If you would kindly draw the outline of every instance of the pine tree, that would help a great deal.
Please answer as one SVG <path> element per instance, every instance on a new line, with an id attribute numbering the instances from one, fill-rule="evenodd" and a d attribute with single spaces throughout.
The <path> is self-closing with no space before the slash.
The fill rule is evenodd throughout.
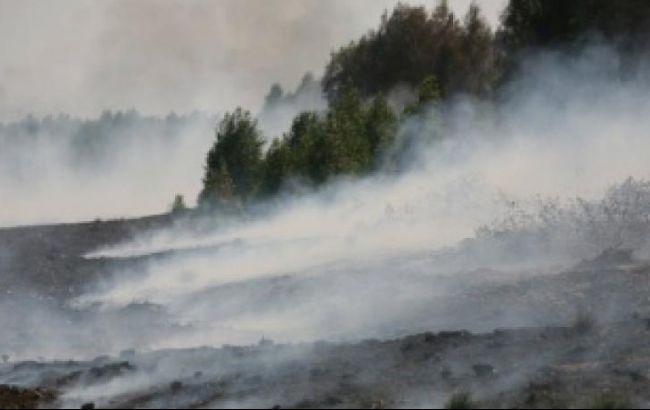
<path id="1" fill-rule="evenodd" d="M 287 143 L 277 138 L 275 138 L 265 156 L 262 180 L 259 195 L 262 197 L 268 197 L 277 194 L 281 189 L 283 185 L 292 174 L 291 153 Z"/>
<path id="2" fill-rule="evenodd" d="M 217 129 L 216 142 L 209 152 L 207 158 L 206 173 L 204 179 L 204 188 L 199 199 L 202 204 L 214 200 L 232 197 L 245 201 L 254 194 L 259 184 L 262 161 L 262 152 L 263 140 L 256 121 L 252 119 L 250 112 L 238 108 L 232 113 L 227 113 Z"/>
<path id="3" fill-rule="evenodd" d="M 389 105 L 386 99 L 382 94 L 374 98 L 368 110 L 365 121 L 365 132 L 370 148 L 371 154 L 376 164 L 381 161 L 383 156 L 394 143 L 397 127 L 397 117 Z"/>

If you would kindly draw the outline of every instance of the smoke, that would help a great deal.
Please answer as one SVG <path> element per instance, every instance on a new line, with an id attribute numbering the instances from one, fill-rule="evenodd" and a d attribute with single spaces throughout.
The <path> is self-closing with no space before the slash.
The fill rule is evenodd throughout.
<path id="1" fill-rule="evenodd" d="M 58 4 L 46 2 L 0 0 L 0 37 L 8 40 L 0 43 L 0 120 L 5 122 L 0 139 L 0 198 L 11 198 L 0 210 L 0 225 L 47 223 L 134 216 L 163 212 L 176 193 L 184 194 L 191 204 L 200 188 L 204 155 L 213 139 L 214 119 L 185 120 L 182 131 L 167 123 L 154 127 L 141 124 L 109 130 L 86 129 L 84 139 L 98 138 L 97 161 L 113 165 L 80 169 L 69 151 L 82 120 L 67 120 L 65 129 L 39 129 L 35 136 L 15 125 L 35 121 L 29 114 L 57 122 L 58 112 L 77 118 L 98 118 L 103 111 L 125 112 L 135 106 L 142 115 L 166 116 L 170 112 L 186 113 L 199 112 L 220 113 L 240 105 L 260 114 L 260 124 L 269 138 L 282 135 L 298 110 L 322 108 L 324 103 L 314 80 L 301 85 L 280 104 L 263 106 L 264 97 L 273 82 L 291 90 L 305 72 L 312 71 L 317 79 L 334 46 L 355 39 L 377 23 L 382 12 L 395 6 L 397 0 L 343 2 L 300 1 L 266 2 L 251 0 L 202 1 L 116 1 L 100 2 L 79 0 Z M 501 0 L 485 3 L 485 12 L 494 23 L 502 5 Z M 469 1 L 461 0 L 450 2 L 460 15 L 465 12 Z M 175 133 L 173 142 L 160 142 L 155 135 Z"/>
<path id="2" fill-rule="evenodd" d="M 284 200 L 264 217 L 222 224 L 218 229 L 198 235 L 189 228 L 162 233 L 92 253 L 91 258 L 150 258 L 144 270 L 121 272 L 120 279 L 74 301 L 77 308 L 98 303 L 108 310 L 144 302 L 160 305 L 192 331 L 175 335 L 155 344 L 156 348 L 222 343 L 247 343 L 266 335 L 281 341 L 383 337 L 421 330 L 463 326 L 477 331 L 502 326 L 566 322 L 567 312 L 534 312 L 530 306 L 513 306 L 509 312 L 494 313 L 489 321 L 454 300 L 459 288 L 467 289 L 487 281 L 567 268 L 612 247 L 643 248 L 647 234 L 647 193 L 646 182 L 625 181 L 630 177 L 646 180 L 650 175 L 645 156 L 649 145 L 644 135 L 650 106 L 645 98 L 649 85 L 642 79 L 621 80 L 615 73 L 615 55 L 605 48 L 596 47 L 573 59 L 548 53 L 530 62 L 528 74 L 517 81 L 502 105 L 494 107 L 463 99 L 447 108 L 446 138 L 421 147 L 422 155 L 410 171 L 398 176 L 375 175 L 362 180 L 340 180 L 317 194 Z M 449 306 L 456 306 L 455 315 L 449 315 Z"/>
<path id="3" fill-rule="evenodd" d="M 213 129 L 216 119 L 210 116 L 199 114 L 184 117 L 170 116 L 163 118 L 143 117 L 134 112 L 122 113 L 106 113 L 97 120 L 83 121 L 62 117 L 37 120 L 29 118 L 21 122 L 0 126 L 0 197 L 6 199 L 0 209 L 0 225 L 65 222 L 112 217 L 132 217 L 166 212 L 175 194 L 184 194 L 190 203 L 196 198 L 201 185 L 202 159 L 214 139 Z"/>
<path id="4" fill-rule="evenodd" d="M 171 111 L 186 113 L 193 111 L 222 112 L 240 104 L 257 111 L 271 83 L 277 82 L 291 88 L 305 72 L 311 71 L 318 75 L 327 61 L 332 48 L 356 38 L 378 22 L 382 12 L 395 6 L 398 0 L 329 1 L 297 0 L 270 2 L 251 0 L 204 1 L 150 0 L 134 2 L 116 0 L 98 3 L 91 0 L 76 0 L 60 4 L 30 0 L 1 0 L 0 5 L 0 37 L 7 39 L 0 46 L 3 57 L 0 67 L 0 112 L 0 121 L 17 120 L 30 113 L 40 116 L 65 112 L 75 116 L 94 117 L 106 109 L 123 110 L 135 107 L 143 113 L 164 115 Z M 481 1 L 489 20 L 495 23 L 503 5 L 503 0 Z M 452 0 L 449 4 L 462 15 L 467 9 L 470 0 Z M 433 6 L 434 1 L 421 2 Z"/>
<path id="5" fill-rule="evenodd" d="M 592 47 L 574 58 L 551 53 L 529 60 L 525 73 L 514 81 L 498 106 L 461 98 L 443 107 L 445 122 L 435 113 L 404 123 L 404 133 L 444 127 L 443 138 L 433 139 L 425 135 L 410 168 L 402 174 L 375 174 L 362 179 L 339 179 L 316 193 L 289 196 L 256 210 L 252 218 L 180 221 L 175 227 L 143 235 L 130 242 L 93 251 L 85 257 L 115 270 L 104 282 L 90 284 L 85 292 L 62 307 L 27 301 L 20 295 L 2 302 L 3 328 L 13 329 L 0 338 L 1 349 L 20 359 L 44 355 L 52 358 L 87 357 L 129 349 L 158 352 L 129 358 L 138 370 L 106 380 L 83 382 L 65 392 L 62 400 L 75 406 L 88 400 L 106 400 L 147 390 L 165 404 L 170 382 L 191 377 L 196 368 L 212 375 L 261 373 L 318 357 L 317 353 L 302 350 L 265 361 L 254 355 L 241 368 L 229 369 L 228 362 L 236 350 L 193 349 L 180 353 L 162 349 L 254 343 L 265 337 L 281 342 L 354 341 L 370 338 L 384 339 L 427 331 L 463 329 L 480 332 L 505 327 L 568 325 L 581 306 L 598 307 L 597 319 L 616 320 L 635 312 L 647 295 L 606 280 L 608 300 L 602 301 L 603 288 L 586 286 L 581 272 L 629 262 L 614 251 L 586 263 L 611 248 L 647 254 L 650 167 L 646 160 L 650 105 L 646 98 L 650 85 L 645 78 L 618 76 L 616 55 L 605 47 Z M 561 344 L 551 350 L 545 344 L 544 355 L 529 353 L 530 369 L 536 369 L 567 349 Z M 504 388 L 526 383 L 530 374 L 520 368 L 501 381 Z M 468 359 L 458 353 L 456 368 L 468 368 Z M 22 323 L 11 322 L 14 312 L 22 312 Z"/>
<path id="6" fill-rule="evenodd" d="M 155 391 L 158 385 L 192 377 L 196 369 L 215 375 L 288 366 L 314 352 L 275 355 L 268 363 L 251 358 L 242 368 L 230 369 L 214 359 L 215 351 L 196 349 L 177 355 L 161 349 L 253 343 L 265 337 L 284 342 L 386 338 L 453 328 L 484 332 L 499 327 L 568 324 L 582 302 L 599 306 L 598 319 L 614 320 L 629 314 L 639 297 L 607 288 L 609 300 L 578 298 L 571 282 L 546 283 L 549 275 L 591 268 L 588 262 L 610 248 L 635 251 L 637 257 L 647 257 L 650 199 L 647 131 L 650 126 L 649 81 L 641 76 L 620 77 L 618 56 L 606 47 L 594 46 L 573 57 L 548 52 L 531 58 L 495 105 L 460 97 L 443 108 L 444 122 L 434 113 L 404 123 L 402 134 L 443 128 L 440 139 L 423 134 L 410 168 L 402 174 L 379 173 L 360 179 L 340 178 L 318 192 L 287 197 L 256 209 L 252 218 L 182 221 L 172 228 L 142 235 L 130 242 L 92 251 L 84 257 L 113 270 L 104 282 L 93 283 L 64 306 L 26 293 L 4 293 L 0 306 L 0 352 L 15 358 L 86 358 L 133 349 L 158 352 L 132 359 L 139 371 L 124 377 L 81 383 L 63 396 L 64 402 L 75 404 L 141 391 Z M 92 36 L 80 36 L 90 57 L 66 73 L 56 58 L 50 71 L 62 80 L 45 89 L 36 70 L 23 70 L 15 58 L 13 67 L 0 67 L 0 110 L 9 117 L 56 108 L 89 116 L 100 108 L 136 105 L 146 112 L 165 112 L 174 107 L 211 109 L 259 100 L 272 80 L 288 83 L 325 57 L 319 44 L 336 42 L 375 19 L 365 3 L 327 7 L 320 2 L 281 3 L 160 2 L 151 19 L 151 2 L 110 2 L 98 7 L 82 2 L 66 6 L 43 3 L 38 9 L 0 1 L 0 22 L 20 16 L 59 22 L 83 15 L 80 31 L 100 27 Z M 191 198 L 198 192 L 203 157 L 213 138 L 214 117 L 182 117 L 174 128 L 167 119 L 146 117 L 125 126 L 108 126 L 109 140 L 79 131 L 90 125 L 102 135 L 100 121 L 65 120 L 63 128 L 40 126 L 31 133 L 29 121 L 0 128 L 0 198 L 11 198 L 0 207 L 0 224 L 77 220 L 163 211 L 176 192 Z M 304 101 L 299 98 L 281 107 L 264 126 L 274 134 Z M 62 61 L 70 61 L 67 33 L 56 46 Z M 529 359 L 537 368 L 558 352 L 551 350 Z M 520 370 L 504 383 L 521 383 L 529 377 Z M 10 249 L 0 249 L 0 273 L 10 255 Z M 31 87 L 51 90 L 47 100 L 38 98 Z M 287 30 L 267 37 L 267 30 L 281 26 Z M 30 385 L 40 373 L 25 371 Z M 20 47 L 3 44 L 10 56 Z M 330 25 L 339 20 L 350 32 Z M 457 366 L 466 366 L 466 358 L 459 356 Z M 36 34 L 25 41 L 39 43 Z M 190 33 L 176 28 L 194 26 Z"/>
<path id="7" fill-rule="evenodd" d="M 278 137 L 287 132 L 296 116 L 302 112 L 310 111 L 323 112 L 327 107 L 327 102 L 323 93 L 320 81 L 316 80 L 311 73 L 307 72 L 294 92 L 286 92 L 277 84 L 273 86 L 265 99 L 265 103 L 258 115 L 259 124 L 265 135 L 271 138 Z"/>

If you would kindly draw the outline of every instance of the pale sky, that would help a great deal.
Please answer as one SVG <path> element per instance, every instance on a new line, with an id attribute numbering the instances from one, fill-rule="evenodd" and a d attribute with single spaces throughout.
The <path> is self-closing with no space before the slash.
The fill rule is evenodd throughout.
<path id="1" fill-rule="evenodd" d="M 393 7 L 398 0 L 73 0 L 60 1 L 39 0 L 0 0 L 0 121 L 12 120 L 30 113 L 40 116 L 65 112 L 84 117 L 95 116 L 104 109 L 121 109 L 136 108 L 146 113 L 159 114 L 200 110 L 215 112 L 242 105 L 256 110 L 271 83 L 278 82 L 291 89 L 307 70 L 320 74 L 332 50 L 376 26 L 384 9 Z M 477 1 L 493 25 L 497 20 L 506 0 Z M 450 0 L 449 4 L 460 14 L 464 14 L 471 0 Z M 437 1 L 406 1 L 433 7 Z"/>

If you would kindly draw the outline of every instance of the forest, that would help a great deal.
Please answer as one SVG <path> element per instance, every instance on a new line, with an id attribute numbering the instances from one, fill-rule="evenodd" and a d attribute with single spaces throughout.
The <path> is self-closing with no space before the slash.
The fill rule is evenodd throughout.
<path id="1" fill-rule="evenodd" d="M 607 44 L 627 62 L 620 71 L 621 76 L 632 75 L 641 70 L 650 26 L 650 3 L 642 0 L 622 1 L 594 0 L 510 0 L 502 14 L 499 26 L 494 29 L 487 23 L 478 4 L 473 3 L 463 17 L 456 16 L 444 0 L 432 10 L 419 6 L 399 4 L 391 12 L 385 11 L 377 28 L 333 52 L 320 81 L 308 74 L 296 93 L 285 93 L 278 84 L 271 86 L 262 115 L 313 93 L 319 86 L 327 101 L 326 108 L 300 112 L 293 120 L 290 129 L 265 144 L 270 138 L 261 131 L 257 120 L 250 111 L 240 107 L 226 114 L 216 130 L 216 140 L 208 154 L 199 205 L 205 208 L 240 207 L 254 200 L 266 199 L 307 187 L 315 187 L 339 177 L 351 177 L 380 172 L 396 173 L 409 166 L 416 154 L 413 149 L 445 137 L 445 104 L 455 99 L 468 98 L 490 103 L 498 101 L 509 83 L 522 69 L 526 56 L 551 51 L 568 55 L 587 44 Z M 417 118 L 420 129 L 401 126 L 412 118 Z"/>

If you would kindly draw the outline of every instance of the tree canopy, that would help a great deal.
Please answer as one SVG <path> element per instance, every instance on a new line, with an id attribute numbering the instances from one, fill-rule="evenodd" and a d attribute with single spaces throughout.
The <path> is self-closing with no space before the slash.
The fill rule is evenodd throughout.
<path id="1" fill-rule="evenodd" d="M 481 14 L 478 6 L 472 5 L 463 21 L 459 20 L 444 0 L 430 13 L 423 7 L 416 7 L 400 4 L 389 15 L 387 11 L 382 17 L 379 28 L 369 32 L 360 39 L 341 48 L 332 54 L 323 79 L 323 88 L 330 99 L 335 98 L 338 93 L 347 87 L 355 87 L 364 97 L 388 92 L 401 83 L 414 88 L 419 86 L 424 79 L 433 75 L 438 79 L 442 94 L 446 96 L 461 92 L 485 96 L 490 93 L 495 75 L 496 50 L 492 30 Z"/>
<path id="2" fill-rule="evenodd" d="M 203 204 L 212 204 L 229 200 L 234 197 L 245 200 L 252 196 L 256 191 L 262 166 L 262 148 L 264 141 L 256 122 L 248 111 L 238 108 L 234 112 L 226 114 L 219 126 L 216 135 L 216 142 L 207 154 L 206 168 L 204 180 L 204 188 L 200 195 L 199 202 Z"/>
<path id="3" fill-rule="evenodd" d="M 637 52 L 648 47 L 647 39 L 650 32 L 650 0 L 510 0 L 502 15 L 500 26 L 495 33 L 483 17 L 477 3 L 472 3 L 464 17 L 458 18 L 451 10 L 446 1 L 442 0 L 431 12 L 424 7 L 399 4 L 390 12 L 385 12 L 377 28 L 333 52 L 321 82 L 308 73 L 295 91 L 286 93 L 278 83 L 272 86 L 266 98 L 260 118 L 287 112 L 289 107 L 300 106 L 305 110 L 296 115 L 287 131 L 273 139 L 264 154 L 262 136 L 249 112 L 239 109 L 226 115 L 219 127 L 215 144 L 208 154 L 201 203 L 219 203 L 271 197 L 292 186 L 292 182 L 317 186 L 341 175 L 362 175 L 384 169 L 398 171 L 407 167 L 418 147 L 444 136 L 444 101 L 461 94 L 490 101 L 526 52 L 543 49 L 572 49 L 594 38 L 609 40 L 620 52 Z M 401 105 L 391 101 L 391 93 L 401 87 L 410 90 L 412 99 Z M 327 99 L 327 108 L 321 109 L 321 88 Z"/>

